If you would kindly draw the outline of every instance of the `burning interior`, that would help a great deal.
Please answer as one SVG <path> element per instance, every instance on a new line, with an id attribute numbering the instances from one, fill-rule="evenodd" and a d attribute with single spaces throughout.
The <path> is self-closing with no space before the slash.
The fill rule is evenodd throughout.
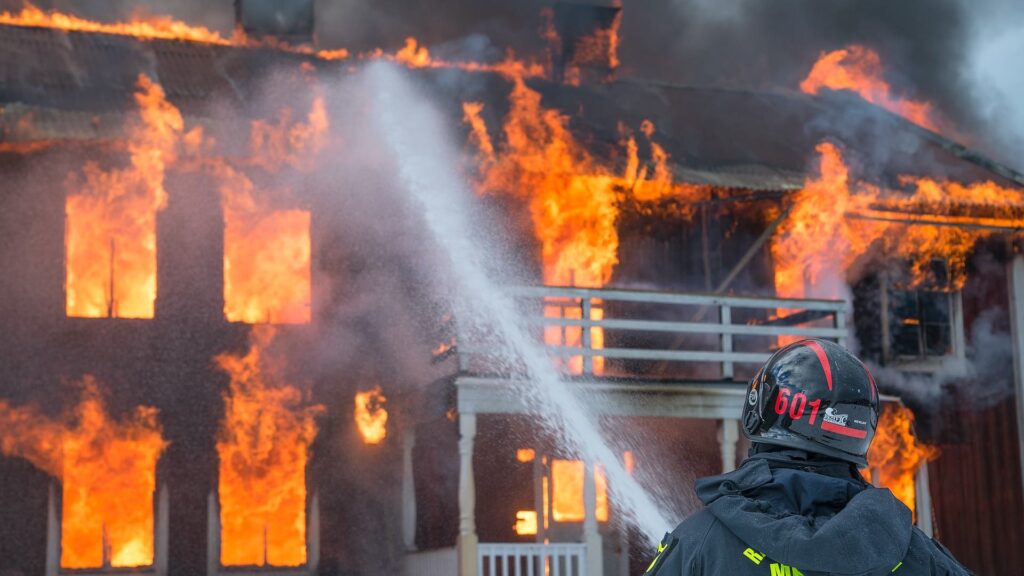
<path id="1" fill-rule="evenodd" d="M 746 446 L 737 433 L 734 394 L 767 351 L 801 336 L 825 336 L 858 346 L 875 367 L 886 405 L 865 477 L 891 490 L 975 568 L 1012 565 L 1005 546 L 1020 530 L 1006 529 L 981 546 L 972 533 L 994 507 L 1023 511 L 1012 391 L 970 385 L 987 377 L 967 351 L 986 359 L 985 337 L 1012 331 L 1007 315 L 1024 280 L 1020 251 L 1024 177 L 953 142 L 954 130 L 927 101 L 904 97 L 888 83 L 879 54 L 860 44 L 822 53 L 798 87 L 761 93 L 663 85 L 616 77 L 622 7 L 557 4 L 541 13 L 537 54 L 480 61 L 438 57 L 413 37 L 392 50 L 315 49 L 301 21 L 276 34 L 257 14 L 242 11 L 233 37 L 165 18 L 105 24 L 30 7 L 0 15 L 0 153 L 3 193 L 0 306 L 5 325 L 0 415 L 0 569 L 27 574 L 131 568 L 154 574 L 397 572 L 506 575 L 493 561 L 506 553 L 553 571 L 551 545 L 594 574 L 638 574 L 647 548 L 616 506 L 603 463 L 583 461 L 494 388 L 509 377 L 464 335 L 435 281 L 414 210 L 393 201 L 385 173 L 403 159 L 376 157 L 359 121 L 365 97 L 345 85 L 376 60 L 400 66 L 442 106 L 454 132 L 464 138 L 465 174 L 486 214 L 508 224 L 505 238 L 536 285 L 520 294 L 557 366 L 613 406 L 599 415 L 603 430 L 621 438 L 620 463 L 643 484 L 665 475 L 686 480 L 734 467 Z M 680 516 L 696 504 L 684 494 L 665 495 Z M 963 414 L 961 430 L 942 426 L 944 415 Z M 991 478 L 984 490 L 972 476 L 979 469 Z M 990 470 L 997 458 L 1010 473 Z"/>

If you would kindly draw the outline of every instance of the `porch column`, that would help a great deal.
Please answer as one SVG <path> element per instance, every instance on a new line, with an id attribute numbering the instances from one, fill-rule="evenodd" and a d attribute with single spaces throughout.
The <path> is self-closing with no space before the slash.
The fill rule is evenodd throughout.
<path id="1" fill-rule="evenodd" d="M 60 547 L 61 527 L 57 512 L 57 504 L 55 487 L 55 483 L 51 480 L 48 490 L 47 528 L 46 533 L 46 561 L 45 572 L 46 576 L 56 576 L 59 570 L 60 556 Z"/>
<path id="2" fill-rule="evenodd" d="M 720 447 L 723 473 L 727 473 L 736 469 L 736 454 L 737 444 L 739 437 L 739 419 L 729 418 L 721 420 L 718 436 Z"/>
<path id="3" fill-rule="evenodd" d="M 459 442 L 460 469 L 459 482 L 459 532 L 457 541 L 459 570 L 459 576 L 477 576 L 478 554 L 478 538 L 476 533 L 475 516 L 475 482 L 473 468 L 473 450 L 477 424 L 475 413 L 461 412 L 459 416 L 460 437 Z"/>
<path id="4" fill-rule="evenodd" d="M 928 463 L 924 462 L 919 468 L 914 478 L 916 522 L 919 529 L 929 537 L 933 537 L 933 523 L 928 470 Z"/>
<path id="5" fill-rule="evenodd" d="M 404 547 L 408 551 L 415 551 L 416 512 L 416 505 L 413 460 L 413 452 L 416 440 L 415 425 L 402 428 L 403 455 L 402 460 L 402 483 L 401 487 L 402 501 L 402 530 Z"/>
<path id="6" fill-rule="evenodd" d="M 594 476 L 594 465 L 590 462 L 584 462 L 584 508 L 583 539 L 586 549 L 586 575 L 591 576 L 603 576 L 603 561 L 602 538 L 598 530 L 598 522 L 596 516 L 596 488 Z"/>
<path id="7" fill-rule="evenodd" d="M 169 493 L 166 484 L 162 484 L 158 493 L 156 519 L 156 526 L 154 538 L 154 570 L 158 576 L 166 576 L 168 572 L 168 550 L 169 528 Z"/>
<path id="8" fill-rule="evenodd" d="M 210 492 L 208 499 L 207 540 L 207 576 L 216 576 L 220 570 L 220 524 L 218 498 L 216 490 Z"/>
<path id="9" fill-rule="evenodd" d="M 1016 401 L 1017 426 L 1019 438 L 1020 461 L 1022 477 L 1024 479 L 1024 254 L 1015 254 L 1009 266 L 1009 298 L 1011 333 Z"/>

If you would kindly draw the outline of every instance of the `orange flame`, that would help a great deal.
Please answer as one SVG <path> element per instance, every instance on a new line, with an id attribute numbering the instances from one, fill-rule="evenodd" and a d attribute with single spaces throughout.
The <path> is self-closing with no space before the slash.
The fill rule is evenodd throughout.
<path id="1" fill-rule="evenodd" d="M 557 522 L 582 522 L 585 517 L 584 494 L 584 465 L 583 461 L 553 459 L 551 463 L 551 486 L 553 494 L 552 503 L 552 519 Z M 596 506 L 595 517 L 600 522 L 606 522 L 609 517 L 609 511 L 607 493 L 607 481 L 603 470 L 600 466 L 596 466 L 594 472 L 596 499 Z"/>
<path id="2" fill-rule="evenodd" d="M 383 394 L 380 386 L 375 386 L 373 389 L 356 393 L 354 400 L 354 418 L 359 432 L 365 444 L 379 444 L 387 437 L 387 429 L 388 413 L 384 406 L 387 399 Z"/>
<path id="3" fill-rule="evenodd" d="M 565 74 L 565 82 L 574 86 L 580 84 L 581 67 L 595 66 L 607 69 L 613 73 L 619 66 L 620 62 L 618 56 L 619 39 L 618 34 L 621 22 L 622 11 L 615 16 L 609 28 L 597 28 L 592 33 L 577 40 L 574 47 L 572 60 L 566 65 Z"/>
<path id="4" fill-rule="evenodd" d="M 310 211 L 294 209 L 275 209 L 268 194 L 258 190 L 247 176 L 224 163 L 212 163 L 212 170 L 221 180 L 220 189 L 225 226 L 224 249 L 224 276 L 225 316 L 230 321 L 284 323 L 307 323 L 311 320 Z M 326 147 L 329 121 L 322 97 L 316 97 L 305 122 L 291 122 L 291 110 L 284 109 L 275 124 L 259 120 L 252 123 L 249 164 L 260 167 L 269 172 L 276 172 L 287 166 L 302 170 L 310 169 L 317 153 Z M 286 192 L 278 192 L 275 197 L 288 197 Z"/>
<path id="5" fill-rule="evenodd" d="M 167 17 L 151 16 L 144 20 L 106 24 L 77 17 L 73 15 L 56 12 L 46 12 L 28 3 L 19 13 L 0 12 L 0 25 L 49 28 L 72 31 L 131 36 L 150 39 L 181 40 L 226 45 L 232 43 L 216 32 L 200 26 L 193 26 Z"/>
<path id="6" fill-rule="evenodd" d="M 37 467 L 62 480 L 63 492 L 60 565 L 64 568 L 134 567 L 151 565 L 154 557 L 154 521 L 153 498 L 156 482 L 156 463 L 166 444 L 163 439 L 155 408 L 139 407 L 122 421 L 114 421 L 108 412 L 98 384 L 90 375 L 81 382 L 81 400 L 75 409 L 62 420 L 51 419 L 32 407 L 14 407 L 0 399 L 0 453 L 26 458 Z"/>
<path id="7" fill-rule="evenodd" d="M 310 446 L 317 433 L 315 417 L 323 407 L 306 405 L 299 389 L 285 382 L 279 361 L 266 353 L 275 333 L 272 327 L 259 326 L 252 328 L 250 348 L 244 356 L 222 354 L 215 358 L 218 367 L 231 377 L 229 389 L 224 395 L 225 412 L 216 446 L 220 462 L 219 475 L 219 493 L 221 524 L 221 563 L 226 566 L 243 565 L 297 566 L 306 563 L 306 468 Z"/>
<path id="8" fill-rule="evenodd" d="M 914 433 L 914 414 L 905 406 L 894 404 L 887 404 L 880 415 L 876 434 L 869 450 L 868 459 L 869 468 L 863 472 L 869 480 L 876 474 L 881 485 L 890 489 L 896 497 L 911 509 L 915 510 L 916 498 L 914 480 L 917 470 L 928 461 L 938 456 L 938 449 L 919 442 Z"/>
<path id="9" fill-rule="evenodd" d="M 970 224 L 986 224 L 986 219 L 971 215 L 980 211 L 998 216 L 1004 225 L 1015 226 L 1024 222 L 1017 214 L 1017 207 L 1024 203 L 1024 190 L 1002 187 L 992 182 L 981 182 L 968 185 L 903 175 L 900 182 L 912 192 L 886 191 L 852 177 L 839 148 L 827 141 L 816 146 L 820 159 L 817 173 L 808 177 L 803 188 L 793 196 L 790 212 L 779 227 L 773 239 L 771 248 L 775 266 L 776 293 L 783 297 L 841 298 L 847 271 L 871 251 L 910 263 L 910 285 L 918 285 L 927 280 L 932 260 L 941 259 L 949 264 L 949 289 L 959 289 L 965 280 L 967 256 L 976 243 L 995 232 L 987 229 L 971 228 Z M 943 226 L 946 222 L 966 226 Z"/>
<path id="10" fill-rule="evenodd" d="M 66 201 L 66 312 L 68 316 L 93 317 L 152 318 L 156 293 L 156 215 L 166 204 L 164 177 L 167 166 L 175 161 L 178 143 L 184 127 L 182 116 L 166 99 L 162 88 L 141 74 L 135 99 L 139 107 L 140 118 L 130 126 L 128 135 L 129 167 L 104 171 L 95 163 L 86 164 L 81 175 L 72 175 L 68 180 L 69 194 Z"/>
<path id="11" fill-rule="evenodd" d="M 864 99 L 907 119 L 912 122 L 933 131 L 939 131 L 931 104 L 902 98 L 893 95 L 890 85 L 884 80 L 881 61 L 877 52 L 861 45 L 852 45 L 844 48 L 821 54 L 806 78 L 800 83 L 800 89 L 807 94 L 816 94 L 823 88 L 834 90 L 849 90 L 857 93 Z"/>
<path id="12" fill-rule="evenodd" d="M 669 197 L 681 198 L 686 204 L 707 194 L 707 188 L 673 182 L 669 165 L 669 155 L 651 139 L 653 170 L 647 165 L 641 167 L 636 142 L 631 136 L 625 144 L 628 158 L 624 172 L 617 172 L 597 162 L 569 129 L 569 118 L 557 111 L 542 106 L 540 94 L 529 88 L 521 77 L 513 77 L 510 110 L 503 127 L 504 140 L 496 148 L 482 116 L 483 104 L 471 102 L 463 104 L 464 118 L 470 129 L 469 139 L 477 147 L 477 161 L 480 177 L 478 191 L 508 194 L 527 203 L 535 235 L 541 246 L 541 258 L 544 284 L 556 286 L 600 287 L 606 285 L 618 260 L 619 239 L 616 226 L 619 199 L 628 194 L 639 201 L 654 201 Z M 545 330 L 545 342 L 554 346 L 581 347 L 583 331 L 580 327 L 547 326 Z M 544 311 L 547 317 L 582 319 L 582 312 L 577 302 L 550 302 Z M 601 327 L 591 327 L 591 348 L 604 348 L 604 334 Z M 571 373 L 582 373 L 582 357 L 569 357 L 567 367 Z M 603 373 L 603 357 L 594 357 L 593 362 L 594 373 Z M 642 129 L 650 141 L 654 131 L 654 125 L 646 120 Z M 593 308 L 589 319 L 599 320 L 604 317 L 600 306 Z"/>
<path id="13" fill-rule="evenodd" d="M 537 512 L 533 510 L 521 510 L 516 512 L 516 521 L 513 528 L 517 535 L 523 536 L 530 535 L 536 535 L 538 526 L 537 519 Z"/>

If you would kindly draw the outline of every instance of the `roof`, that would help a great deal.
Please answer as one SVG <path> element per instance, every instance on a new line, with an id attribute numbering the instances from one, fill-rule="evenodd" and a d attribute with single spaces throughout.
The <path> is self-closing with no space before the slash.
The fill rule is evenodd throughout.
<path id="1" fill-rule="evenodd" d="M 1002 186 L 1024 186 L 1023 176 L 955 143 L 851 95 L 839 92 L 813 96 L 795 92 L 760 92 L 680 86 L 633 80 L 575 87 L 532 79 L 529 84 L 542 94 L 544 104 L 565 111 L 571 119 L 571 128 L 600 155 L 619 141 L 618 123 L 636 128 L 646 118 L 657 125 L 656 139 L 670 153 L 678 179 L 694 183 L 757 190 L 791 190 L 800 187 L 818 141 L 831 140 L 843 143 L 865 179 L 895 185 L 900 174 L 942 177 L 964 182 L 992 179 Z M 320 60 L 315 57 L 263 48 L 230 46 L 15 26 L 0 26 L 0 137 L 8 141 L 37 138 L 93 139 L 116 133 L 119 114 L 133 107 L 132 96 L 140 72 L 159 81 L 171 102 L 193 119 L 220 117 L 212 103 L 245 111 L 268 75 L 286 73 L 296 78 L 312 69 L 321 75 L 347 71 L 354 64 Z M 484 101 L 490 119 L 496 123 L 507 108 L 509 81 L 497 74 L 445 69 L 423 69 L 414 71 L 458 125 L 462 116 L 462 101 Z M 23 120 L 30 112 L 33 130 L 26 133 Z"/>

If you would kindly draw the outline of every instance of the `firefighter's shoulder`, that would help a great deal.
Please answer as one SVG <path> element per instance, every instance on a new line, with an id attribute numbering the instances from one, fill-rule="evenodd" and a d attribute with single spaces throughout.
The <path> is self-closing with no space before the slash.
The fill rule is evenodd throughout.
<path id="1" fill-rule="evenodd" d="M 670 533 L 666 533 L 653 552 L 644 576 L 672 576 L 700 574 L 699 564 L 707 538 L 718 521 L 708 510 L 700 510 L 684 520 Z"/>

